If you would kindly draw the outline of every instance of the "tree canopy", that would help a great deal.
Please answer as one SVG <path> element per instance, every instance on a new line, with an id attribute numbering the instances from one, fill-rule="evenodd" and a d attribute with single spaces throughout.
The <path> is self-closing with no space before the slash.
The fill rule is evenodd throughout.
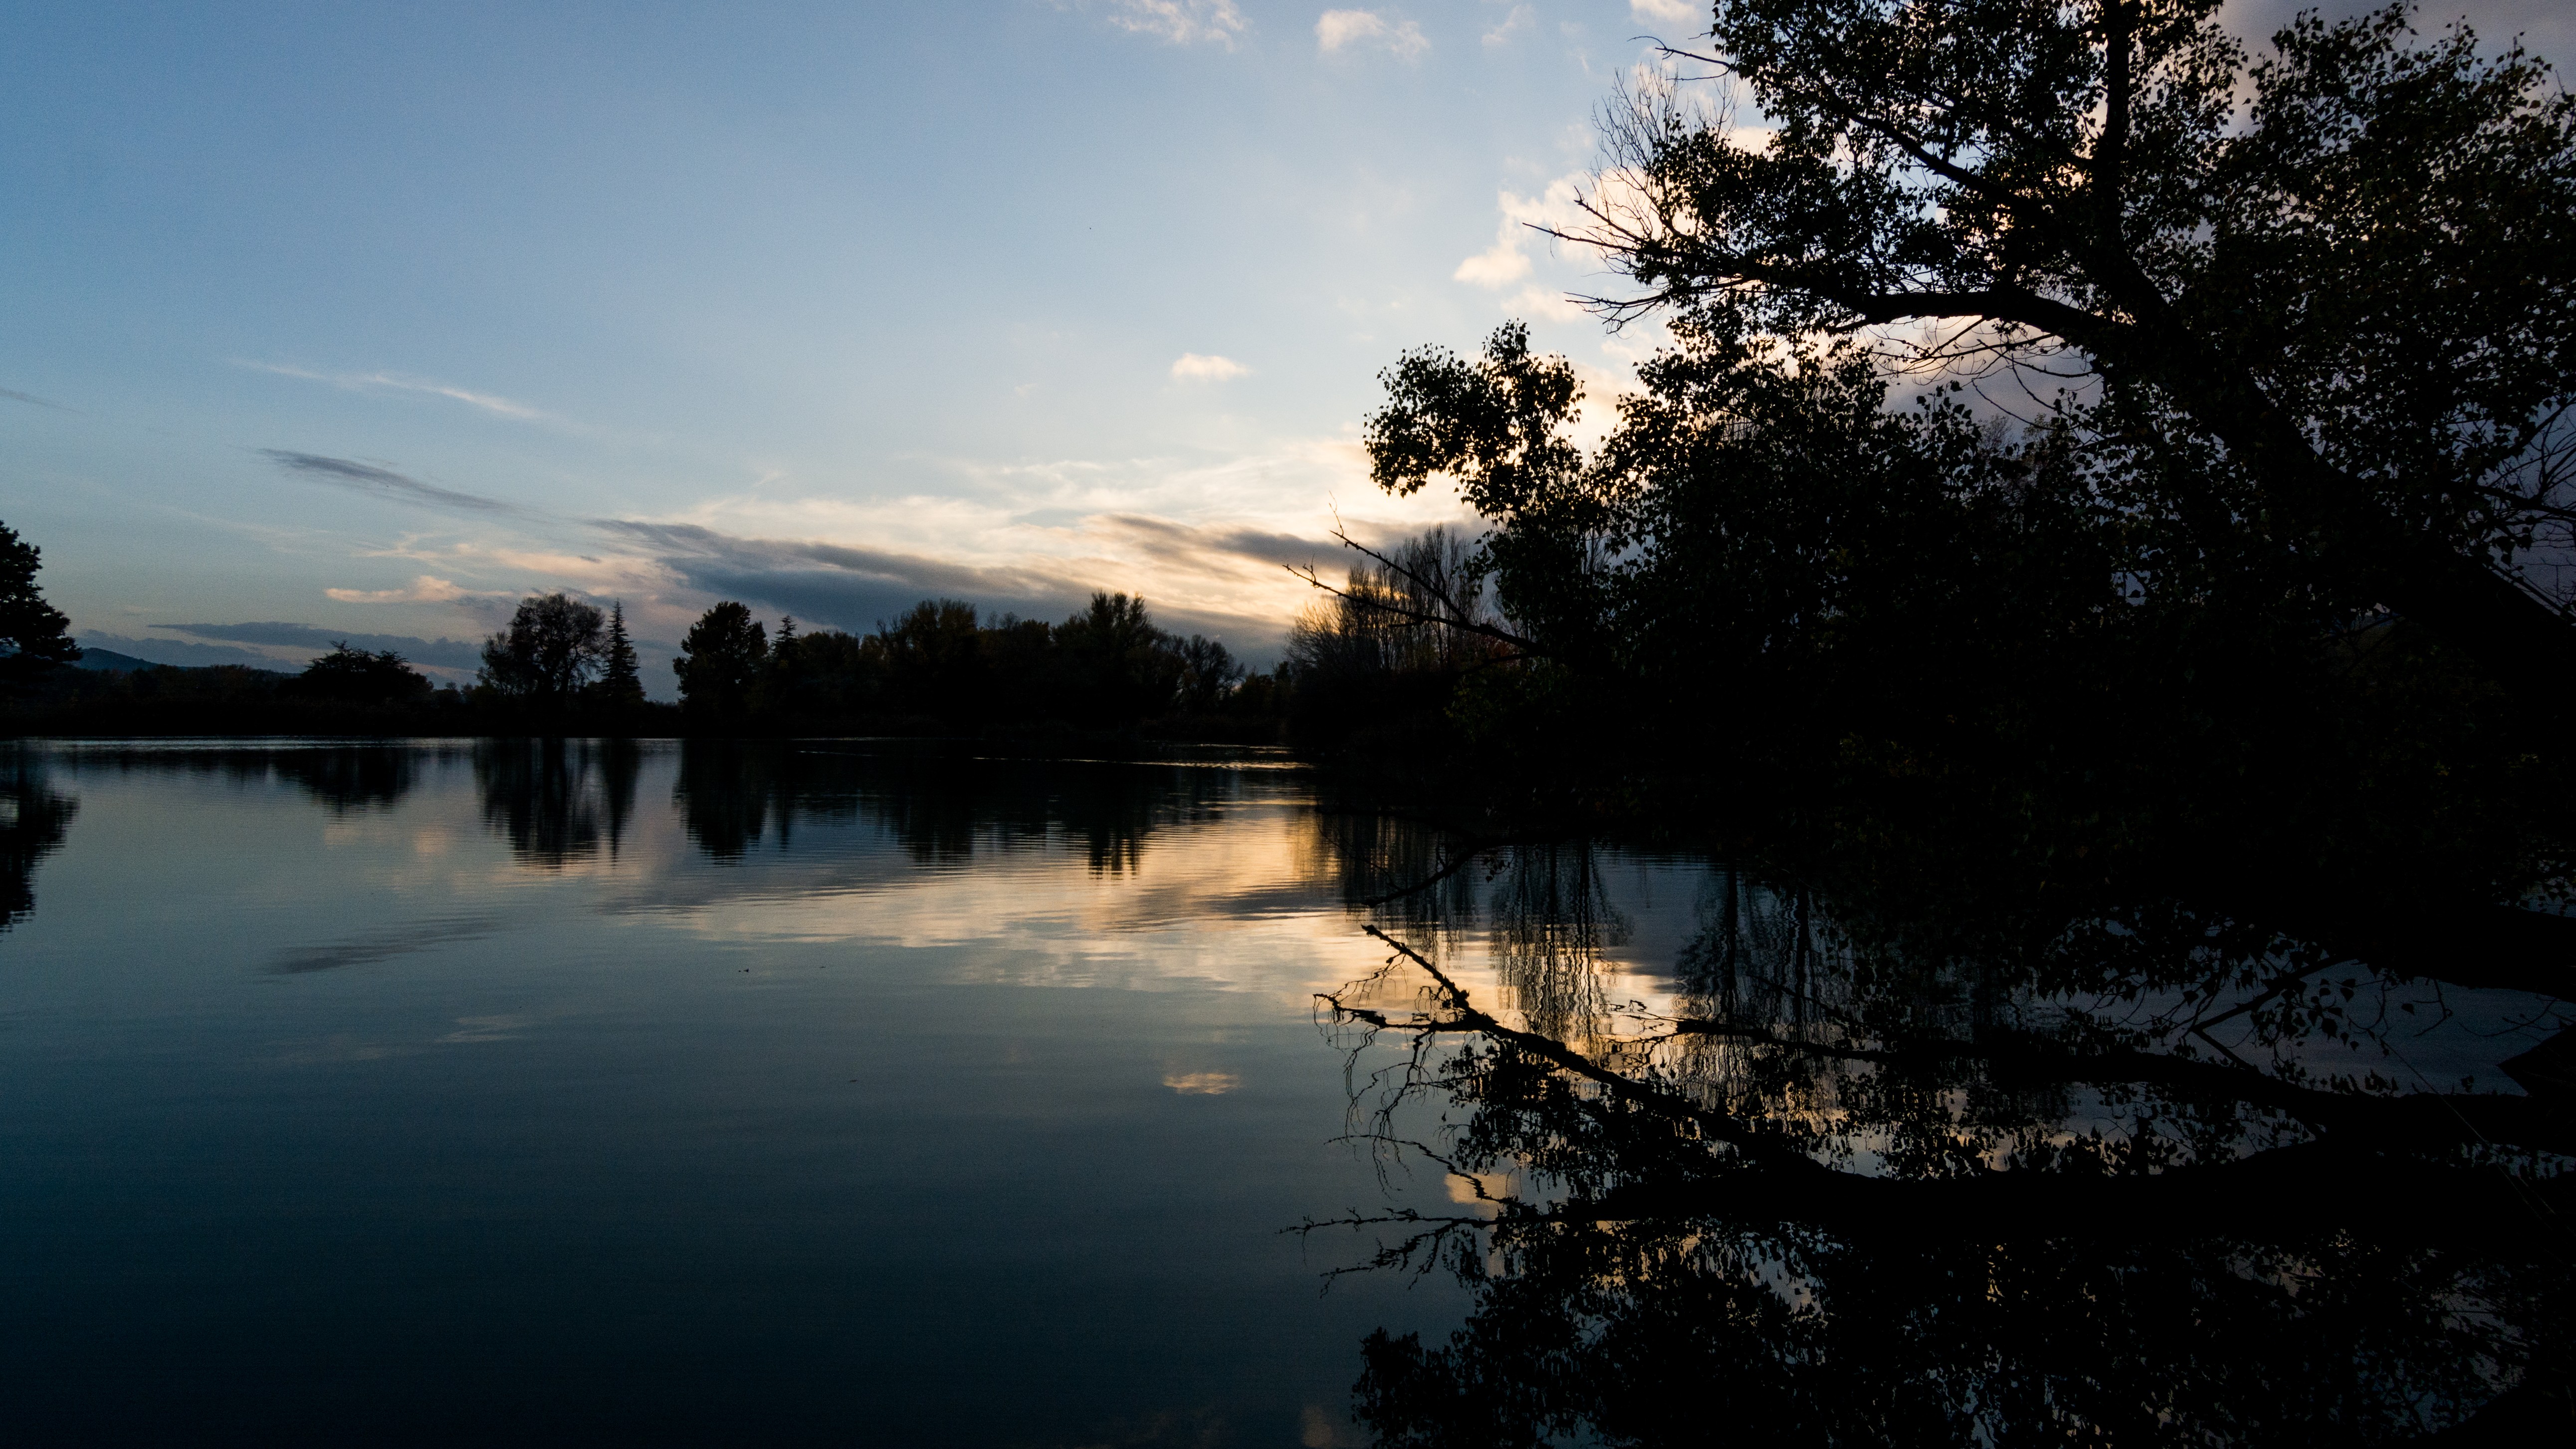
<path id="1" fill-rule="evenodd" d="M 2399 10 L 2336 26 L 2302 19 L 2251 61 L 2202 5 L 1748 1 L 1717 6 L 1710 59 L 1741 80 L 1779 129 L 1750 145 L 1678 87 L 1645 91 L 1617 114 L 1588 233 L 1640 287 L 1600 306 L 1670 328 L 1595 446 L 1579 442 L 1584 397 L 1572 367 L 1507 325 L 1472 359 L 1429 347 L 1401 359 L 1365 435 L 1377 481 L 1397 493 L 1452 479 L 1491 527 L 1464 573 L 1490 581 L 1502 628 L 1460 617 L 1524 661 L 1478 675 L 1455 710 L 1527 774 L 1581 775 L 1596 804 L 1758 807 L 1967 893 L 2125 891 L 2129 905 L 2175 889 L 2354 904 L 2358 884 L 2397 869 L 2463 909 L 2562 889 L 2572 843 L 2550 809 L 2571 761 L 2562 716 L 2530 708 L 2576 681 L 2565 614 L 2536 590 L 2560 525 L 2576 111 L 2516 49 L 2483 59 L 2464 31 L 2416 45 Z M 2050 367 L 2081 385 L 2041 394 Z M 2002 853 L 1968 866 L 1967 838 Z"/>
<path id="2" fill-rule="evenodd" d="M 1674 54 L 1739 84 L 1775 129 L 1751 145 L 1690 80 L 1636 90 L 1611 118 L 1611 164 L 1569 236 L 1599 247 L 1638 288 L 1595 300 L 1614 319 L 1674 308 L 1702 319 L 1703 335 L 1748 358 L 1818 335 L 1860 335 L 1903 364 L 1966 366 L 2021 388 L 2058 371 L 2094 390 L 2028 396 L 2033 414 L 2091 447 L 2059 485 L 2082 490 L 2114 473 L 2127 503 L 2178 524 L 2139 586 L 2197 585 L 2201 560 L 2326 592 L 2343 610 L 2395 609 L 2530 698 L 2559 705 L 2576 698 L 2576 639 L 2545 564 L 2569 543 L 2566 412 L 2576 347 L 2576 102 L 2517 44 L 2483 54 L 2465 24 L 2423 41 L 2406 4 L 2335 24 L 2305 14 L 2254 55 L 2218 25 L 2218 0 L 1953 0 L 1719 0 L 1704 50 Z M 1504 460 L 1543 473 L 1562 462 L 1543 449 Z"/>
<path id="3" fill-rule="evenodd" d="M 712 607 L 689 630 L 673 663 L 684 706 L 706 713 L 737 714 L 744 708 L 769 652 L 765 629 L 742 603 L 727 600 Z"/>
<path id="4" fill-rule="evenodd" d="M 621 601 L 613 601 L 602 651 L 602 674 L 597 686 L 602 697 L 615 707 L 632 707 L 642 704 L 645 699 L 638 658 L 625 623 Z"/>
<path id="5" fill-rule="evenodd" d="M 0 643 L 8 646 L 8 658 L 22 665 L 34 662 L 66 663 L 79 659 L 82 652 L 68 633 L 69 619 L 45 600 L 35 578 L 41 566 L 41 549 L 23 540 L 17 532 L 0 523 Z"/>
<path id="6" fill-rule="evenodd" d="M 315 658 L 293 682 L 293 692 L 304 697 L 363 704 L 416 703 L 431 694 L 431 681 L 410 666 L 402 654 L 394 650 L 372 651 L 352 647 L 340 639 L 329 653 Z"/>
<path id="7" fill-rule="evenodd" d="M 1247 672 L 1223 643 L 1200 635 L 1179 636 L 1158 627 L 1141 597 L 1099 590 L 1083 611 L 1055 624 L 1010 614 L 986 620 L 972 602 L 927 598 L 863 636 L 832 629 L 799 630 L 792 618 L 783 619 L 774 638 L 740 601 L 720 601 L 692 626 L 677 664 L 684 699 L 694 710 L 731 717 L 820 723 L 859 716 L 953 729 L 1041 723 L 1117 729 L 1176 715 L 1213 716 L 1233 708 Z M 1276 698 L 1275 690 L 1261 693 L 1265 713 Z"/>
<path id="8" fill-rule="evenodd" d="M 603 658 L 603 614 L 594 606 L 559 592 L 530 596 L 519 605 L 507 629 L 490 637 L 482 648 L 481 682 L 505 696 L 538 703 L 559 704 L 568 701 L 599 671 Z"/>

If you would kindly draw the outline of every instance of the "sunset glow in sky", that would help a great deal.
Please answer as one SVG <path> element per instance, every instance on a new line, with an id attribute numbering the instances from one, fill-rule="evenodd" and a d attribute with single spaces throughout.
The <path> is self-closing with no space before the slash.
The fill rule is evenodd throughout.
<path id="1" fill-rule="evenodd" d="M 0 518 L 45 548 L 44 584 L 84 642 L 189 663 L 252 655 L 298 663 L 331 636 L 377 640 L 454 669 L 524 593 L 558 587 L 623 601 L 655 659 L 714 598 L 859 631 L 930 593 L 1052 618 L 1098 587 L 1142 592 L 1165 625 L 1215 633 L 1262 661 L 1307 593 L 1285 564 L 1337 565 L 1330 527 L 1380 534 L 1455 515 L 1451 499 L 1389 500 L 1368 485 L 1355 442 L 1380 369 L 1422 342 L 1465 348 L 1514 315 L 1611 386 L 1649 339 L 1609 336 L 1562 295 L 1612 285 L 1586 257 L 1553 252 L 1521 224 L 1561 216 L 1596 153 L 1591 116 L 1620 72 L 1705 24 L 1683 0 L 1475 0 L 1339 7 L 1246 0 L 1004 0 L 995 4 L 128 5 L 89 0 L 17 5 L 0 63 L 0 441 Z M 2570 24 L 2537 0 L 2469 7 L 2484 30 L 2567 60 Z"/>

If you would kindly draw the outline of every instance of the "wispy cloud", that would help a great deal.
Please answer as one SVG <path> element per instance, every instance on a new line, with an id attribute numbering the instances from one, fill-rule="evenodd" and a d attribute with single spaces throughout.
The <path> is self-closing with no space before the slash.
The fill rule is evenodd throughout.
<path id="1" fill-rule="evenodd" d="M 359 491 L 428 507 L 491 515 L 535 517 L 537 512 L 509 502 L 440 487 L 375 464 L 285 449 L 266 448 L 255 450 L 289 472 Z"/>
<path id="2" fill-rule="evenodd" d="M 385 390 L 409 392 L 447 398 L 497 415 L 524 420 L 541 420 L 550 416 L 541 410 L 509 398 L 462 388 L 428 379 L 388 372 L 337 374 L 321 373 L 286 365 L 236 359 L 235 365 L 256 371 L 322 383 L 352 391 Z"/>
<path id="3" fill-rule="evenodd" d="M 1214 43 L 1229 49 L 1250 25 L 1233 0 L 1112 0 L 1109 22 L 1128 31 L 1153 35 L 1175 44 Z"/>
<path id="4" fill-rule="evenodd" d="M 494 595 L 501 591 L 474 591 L 465 589 L 451 581 L 427 574 L 416 576 L 413 583 L 403 588 L 371 591 L 328 587 L 324 594 L 335 601 L 350 603 L 387 603 L 452 602 L 472 596 Z"/>
<path id="5" fill-rule="evenodd" d="M 1539 195 L 1528 198 L 1507 190 L 1497 193 L 1497 204 L 1501 214 L 1494 243 L 1487 250 L 1464 259 L 1453 274 L 1453 279 L 1497 291 L 1528 277 L 1533 265 L 1523 249 L 1537 233 L 1534 227 L 1561 230 L 1579 226 L 1586 218 L 1579 205 L 1585 173 L 1572 173 L 1553 180 Z"/>
<path id="6" fill-rule="evenodd" d="M 49 409 L 70 412 L 78 411 L 67 406 L 31 394 L 11 389 L 0 388 L 0 398 Z"/>
<path id="7" fill-rule="evenodd" d="M 1135 514 L 1088 517 L 1065 535 L 1107 552 L 1079 556 L 1027 555 L 1008 563 L 976 563 L 820 542 L 742 537 L 695 524 L 600 520 L 593 525 L 642 547 L 685 588 L 788 612 L 813 622 L 861 632 L 929 597 L 961 597 L 995 613 L 1006 610 L 1045 617 L 1074 611 L 1097 589 L 1144 592 L 1164 626 L 1221 633 L 1239 647 L 1267 647 L 1285 626 L 1286 618 L 1242 613 L 1220 602 L 1252 580 L 1282 593 L 1280 565 L 1332 559 L 1335 546 L 1255 528 L 1195 528 Z"/>
<path id="8" fill-rule="evenodd" d="M 1232 359 L 1219 355 L 1205 355 L 1194 353 L 1185 353 L 1171 365 L 1170 376 L 1176 380 L 1222 381 L 1247 375 L 1250 369 Z"/>
<path id="9" fill-rule="evenodd" d="M 1630 0 L 1632 15 L 1638 20 L 1675 24 L 1708 21 L 1711 17 L 1711 7 L 1684 0 Z"/>
<path id="10" fill-rule="evenodd" d="M 1517 34 L 1532 28 L 1534 21 L 1534 12 L 1529 5 L 1514 5 L 1501 24 L 1481 37 L 1482 43 L 1488 47 L 1499 47 L 1506 44 Z"/>
<path id="11" fill-rule="evenodd" d="M 1416 61 L 1432 44 L 1414 21 L 1392 22 L 1373 10 L 1339 9 L 1322 12 L 1315 27 L 1320 52 L 1327 54 L 1358 46 L 1382 47 L 1406 62 Z"/>
<path id="12" fill-rule="evenodd" d="M 1067 609 L 1088 594 L 1082 581 L 1042 566 L 984 565 L 816 541 L 746 538 L 694 524 L 595 519 L 594 527 L 642 546 L 683 585 L 707 593 L 780 608 L 817 622 L 860 631 L 899 613 L 926 596 L 960 596 L 991 608 Z"/>

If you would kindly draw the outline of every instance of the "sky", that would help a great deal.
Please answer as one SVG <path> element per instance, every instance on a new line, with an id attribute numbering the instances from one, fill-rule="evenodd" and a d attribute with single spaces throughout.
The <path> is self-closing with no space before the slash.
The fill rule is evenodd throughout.
<path id="1" fill-rule="evenodd" d="M 1310 592 L 1290 565 L 1342 566 L 1332 529 L 1383 538 L 1460 515 L 1454 497 L 1389 498 L 1370 486 L 1357 440 L 1383 368 L 1423 343 L 1464 349 L 1516 316 L 1607 395 L 1652 339 L 1609 333 L 1564 297 L 1613 285 L 1589 258 L 1550 248 L 1523 224 L 1561 217 L 1597 155 L 1592 116 L 1622 72 L 1705 26 L 1685 0 L 1454 0 L 1357 8 L 1247 0 L 991 0 L 987 3 L 402 5 L 19 3 L 0 73 L 0 519 L 45 549 L 42 584 L 85 643 L 174 663 L 299 663 L 337 638 L 402 652 L 456 680 L 522 596 L 555 588 L 625 605 L 657 696 L 687 623 L 718 598 L 860 632 L 928 595 L 1060 618 L 1097 588 L 1141 593 L 1165 627 L 1213 634 L 1263 663 Z M 2541 0 L 2451 6 L 2549 56 L 2576 56 L 2576 21 Z M 2294 5 L 2240 0 L 2230 22 L 2260 34 Z"/>

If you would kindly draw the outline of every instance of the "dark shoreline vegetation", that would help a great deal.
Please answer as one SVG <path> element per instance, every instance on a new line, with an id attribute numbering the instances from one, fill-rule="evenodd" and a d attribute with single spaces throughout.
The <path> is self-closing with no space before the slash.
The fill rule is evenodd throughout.
<path id="1" fill-rule="evenodd" d="M 1309 1229 L 1375 1233 L 1369 1267 L 1454 1272 L 1477 1306 L 1449 1340 L 1372 1339 L 1358 1409 L 1383 1445 L 1685 1442 L 1721 1429 L 1831 1443 L 2513 1443 L 2576 1425 L 2576 811 L 2576 103 L 2540 61 L 2453 29 L 2426 40 L 2403 7 L 2343 23 L 2303 17 L 2250 58 L 2204 0 L 2055 7 L 1724 0 L 1703 56 L 1741 79 L 1779 131 L 1754 151 L 1675 83 L 1622 96 L 1608 127 L 1620 177 L 1570 233 L 1636 285 L 1599 308 L 1670 332 L 1591 445 L 1574 368 L 1505 325 L 1471 358 L 1429 348 L 1401 358 L 1364 439 L 1381 487 L 1458 486 L 1482 528 L 1376 547 L 1297 624 L 1281 669 L 1247 678 L 1220 645 L 1165 636 L 1125 594 L 1054 625 L 932 600 L 871 635 L 765 630 L 732 602 L 690 631 L 679 708 L 643 705 L 593 606 L 547 595 L 490 646 L 478 690 L 388 703 L 394 660 L 354 658 L 175 721 L 381 720 L 387 732 L 780 734 L 889 733 L 1286 741 L 1338 767 L 1326 788 L 1416 815 L 1335 845 L 1384 964 L 1320 1003 L 1339 1043 L 1398 1063 L 1353 1077 L 1360 1138 L 1461 1184 L 1460 1213 L 1362 1212 Z M 1612 837 L 1715 861 L 1727 901 L 1681 962 L 1677 1012 L 1605 999 L 1597 966 L 1609 921 L 1584 851 Z M 29 625 L 12 728 L 137 728 L 164 689 L 253 689 L 210 672 L 90 685 Z M 823 752 L 692 742 L 700 791 L 786 812 Z M 1473 917 L 1496 930 L 1503 996 L 1481 999 L 1443 968 L 1442 938 Z M 2473 1070 L 2431 1078 L 2409 1044 L 2467 1022 L 2494 1048 Z M 30 842 L 70 817 L 27 785 L 14 817 Z M 1409 1102 L 1449 1114 L 1436 1142 L 1398 1129 Z"/>
<path id="2" fill-rule="evenodd" d="M 676 662 L 678 704 L 648 700 L 619 602 L 607 611 L 560 593 L 531 596 L 486 644 L 475 684 L 437 686 L 396 652 L 337 646 L 296 674 L 235 665 L 84 669 L 58 614 L 48 635 L 0 661 L 0 738 L 305 737 L 940 738 L 979 740 L 1027 749 L 1129 746 L 1155 741 L 1289 746 L 1402 775 L 1443 775 L 1464 742 L 1450 707 L 1460 680 L 1503 661 L 1491 641 L 1416 617 L 1436 604 L 1416 578 L 1472 601 L 1481 585 L 1471 572 L 1472 549 L 1442 527 L 1361 564 L 1291 626 L 1283 661 L 1267 672 L 1249 671 L 1222 641 L 1161 630 L 1141 597 L 1097 592 L 1086 609 L 1058 623 L 983 613 L 970 601 L 931 598 L 863 636 L 779 620 L 775 632 L 741 602 L 719 601 L 690 628 Z"/>

